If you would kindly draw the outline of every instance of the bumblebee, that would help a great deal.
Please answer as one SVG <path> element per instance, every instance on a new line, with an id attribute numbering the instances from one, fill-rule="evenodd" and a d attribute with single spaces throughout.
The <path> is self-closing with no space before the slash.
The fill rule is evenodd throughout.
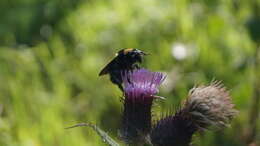
<path id="1" fill-rule="evenodd" d="M 122 91 L 123 91 L 122 80 L 122 74 L 126 71 L 131 71 L 140 67 L 138 63 L 142 63 L 143 59 L 144 56 L 148 54 L 140 50 L 133 48 L 125 48 L 127 49 L 123 49 L 117 52 L 115 58 L 111 61 L 100 71 L 99 76 L 105 75 L 108 74 L 110 75 L 110 79 L 112 83 L 116 84 L 120 89 Z"/>

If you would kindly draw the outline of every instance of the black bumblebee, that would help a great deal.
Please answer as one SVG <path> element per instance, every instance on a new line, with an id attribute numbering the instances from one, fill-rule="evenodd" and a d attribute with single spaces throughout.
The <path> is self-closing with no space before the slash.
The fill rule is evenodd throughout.
<path id="1" fill-rule="evenodd" d="M 145 55 L 147 55 L 147 53 L 145 53 L 137 49 L 133 48 L 128 48 L 120 50 L 118 53 L 117 53 L 115 58 L 111 61 L 103 68 L 99 74 L 99 76 L 101 76 L 109 73 L 111 82 L 115 84 L 123 91 L 122 80 L 121 74 L 125 72 L 123 71 L 131 71 L 139 67 L 138 63 L 142 63 L 143 57 Z"/>

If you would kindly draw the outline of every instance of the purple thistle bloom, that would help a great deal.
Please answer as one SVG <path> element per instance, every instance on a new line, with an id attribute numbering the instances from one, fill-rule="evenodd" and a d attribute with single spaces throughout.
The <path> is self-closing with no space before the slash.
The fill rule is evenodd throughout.
<path id="1" fill-rule="evenodd" d="M 157 72 L 151 72 L 145 69 L 138 69 L 140 70 L 135 70 L 132 72 L 127 72 L 123 77 L 123 84 L 125 88 L 124 90 L 125 94 L 144 94 L 147 96 L 155 95 L 155 94 L 159 92 L 158 90 L 158 86 L 162 83 L 166 76 L 161 73 Z"/>
<path id="2" fill-rule="evenodd" d="M 158 87 L 163 81 L 166 77 L 161 73 L 155 72 L 151 72 L 147 70 L 143 69 L 139 69 L 132 72 L 125 72 L 122 76 L 124 88 L 124 108 L 122 120 L 122 126 L 120 132 L 120 137 L 127 143 L 136 143 L 144 141 L 149 133 L 151 128 L 151 109 L 154 96 L 158 91 Z"/>

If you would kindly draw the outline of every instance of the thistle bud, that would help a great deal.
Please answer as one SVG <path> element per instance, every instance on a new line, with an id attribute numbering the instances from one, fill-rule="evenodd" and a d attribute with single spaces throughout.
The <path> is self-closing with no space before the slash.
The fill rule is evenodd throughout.
<path id="1" fill-rule="evenodd" d="M 197 131 L 197 127 L 196 126 L 189 117 L 185 115 L 186 114 L 181 112 L 183 111 L 178 111 L 175 115 L 171 115 L 164 118 L 158 121 L 158 123 L 153 127 L 150 135 L 151 143 L 155 146 L 187 146 L 191 143 L 192 135 Z"/>

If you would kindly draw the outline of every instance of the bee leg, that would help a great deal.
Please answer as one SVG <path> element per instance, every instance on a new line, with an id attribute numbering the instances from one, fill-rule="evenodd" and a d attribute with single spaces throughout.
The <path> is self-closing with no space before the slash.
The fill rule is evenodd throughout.
<path id="1" fill-rule="evenodd" d="M 140 69 L 140 67 L 137 63 L 136 65 L 136 68 L 139 69 Z"/>
<path id="2" fill-rule="evenodd" d="M 111 82 L 117 85 L 122 92 L 124 89 L 122 85 L 122 81 L 121 77 L 118 76 L 120 75 L 112 74 L 111 73 L 110 78 Z"/>
<path id="3" fill-rule="evenodd" d="M 117 85 L 122 92 L 124 92 L 124 88 L 123 88 L 122 84 L 117 84 Z"/>
<path id="4" fill-rule="evenodd" d="M 138 64 L 134 64 L 133 67 L 135 69 L 140 69 L 140 66 Z"/>

